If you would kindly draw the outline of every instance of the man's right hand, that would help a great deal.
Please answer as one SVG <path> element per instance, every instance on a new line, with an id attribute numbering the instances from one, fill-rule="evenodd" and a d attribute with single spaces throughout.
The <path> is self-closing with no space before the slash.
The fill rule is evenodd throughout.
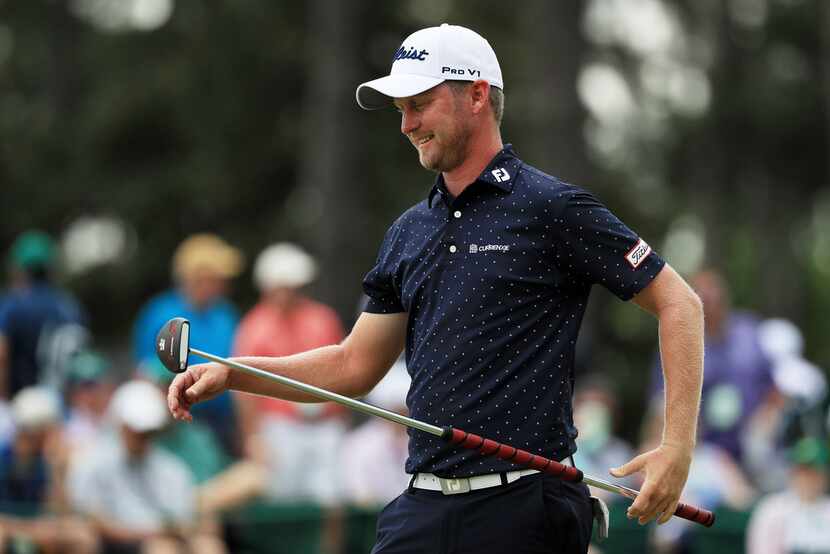
<path id="1" fill-rule="evenodd" d="M 169 387 L 167 399 L 169 409 L 173 417 L 179 420 L 192 421 L 190 409 L 194 404 L 208 400 L 217 396 L 229 388 L 231 371 L 228 367 L 215 363 L 192 365 L 184 373 L 177 375 Z"/>

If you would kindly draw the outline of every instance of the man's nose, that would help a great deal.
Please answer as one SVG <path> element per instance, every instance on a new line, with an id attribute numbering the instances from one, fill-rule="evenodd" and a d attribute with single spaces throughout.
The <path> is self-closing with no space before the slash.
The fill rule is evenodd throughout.
<path id="1" fill-rule="evenodd" d="M 418 128 L 419 124 L 419 120 L 417 116 L 414 111 L 410 110 L 403 110 L 401 117 L 401 132 L 405 135 L 409 135 L 413 131 Z"/>

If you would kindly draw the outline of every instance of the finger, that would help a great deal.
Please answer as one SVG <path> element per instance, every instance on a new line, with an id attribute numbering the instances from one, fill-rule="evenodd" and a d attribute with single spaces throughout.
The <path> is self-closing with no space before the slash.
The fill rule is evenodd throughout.
<path id="1" fill-rule="evenodd" d="M 640 492 L 640 493 L 628 509 L 627 514 L 630 519 L 637 518 L 642 518 L 653 514 L 660 503 L 662 499 L 656 488 L 655 484 L 647 478 Z"/>
<path id="2" fill-rule="evenodd" d="M 659 503 L 658 507 L 654 510 L 653 514 L 649 514 L 649 522 L 652 518 L 659 523 L 663 520 L 669 507 L 670 501 L 666 500 L 660 503 Z"/>
<path id="3" fill-rule="evenodd" d="M 209 391 L 211 384 L 207 376 L 209 373 L 201 373 L 198 377 L 194 376 L 192 378 L 192 383 L 184 389 L 184 399 L 191 405 L 203 399 Z"/>
<path id="4" fill-rule="evenodd" d="M 179 407 L 179 399 L 178 401 L 179 390 L 175 378 L 168 388 L 167 400 L 168 408 L 174 417 Z"/>
<path id="5" fill-rule="evenodd" d="M 641 455 L 636 457 L 627 463 L 619 467 L 609 469 L 609 473 L 615 477 L 619 478 L 624 477 L 641 470 L 645 464 L 645 458 Z"/>
<path id="6" fill-rule="evenodd" d="M 656 504 L 657 507 L 647 512 L 639 518 L 638 523 L 644 525 L 649 522 L 663 517 L 664 513 L 668 506 L 666 502 Z"/>
<path id="7" fill-rule="evenodd" d="M 669 521 L 674 514 L 677 508 L 678 500 L 673 500 L 668 503 L 667 508 L 663 512 L 661 517 L 659 518 L 658 523 L 661 525 Z"/>
<path id="8" fill-rule="evenodd" d="M 652 509 L 653 500 L 650 493 L 644 489 L 637 497 L 635 500 L 627 510 L 627 515 L 629 519 L 639 519 L 647 515 Z"/>
<path id="9" fill-rule="evenodd" d="M 182 391 L 192 382 L 192 378 L 187 373 L 176 376 L 168 390 L 168 406 L 174 418 L 179 419 L 189 419 L 189 404 L 183 396 Z"/>

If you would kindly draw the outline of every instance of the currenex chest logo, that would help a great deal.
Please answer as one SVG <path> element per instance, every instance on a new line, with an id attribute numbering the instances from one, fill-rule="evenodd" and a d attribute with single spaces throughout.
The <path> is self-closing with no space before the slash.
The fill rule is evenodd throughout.
<path id="1" fill-rule="evenodd" d="M 398 60 L 405 59 L 424 61 L 429 54 L 429 53 L 426 49 L 418 50 L 413 47 L 409 47 L 401 46 L 395 53 L 393 57 L 393 63 Z"/>
<path id="2" fill-rule="evenodd" d="M 504 253 L 509 251 L 510 247 L 509 245 L 505 245 L 493 244 L 484 245 L 470 244 L 469 249 L 469 253 L 476 254 L 486 252 L 499 252 Z"/>

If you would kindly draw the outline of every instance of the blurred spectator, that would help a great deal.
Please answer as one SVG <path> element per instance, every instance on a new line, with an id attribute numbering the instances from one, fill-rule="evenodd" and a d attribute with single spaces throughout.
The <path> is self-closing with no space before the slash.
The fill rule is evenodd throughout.
<path id="1" fill-rule="evenodd" d="M 745 456 L 744 464 L 754 481 L 763 492 L 776 492 L 785 488 L 789 479 L 789 469 L 785 454 L 798 437 L 806 435 L 819 435 L 823 433 L 823 408 L 827 393 L 827 382 L 821 370 L 803 358 L 803 338 L 797 327 L 791 322 L 781 319 L 771 319 L 763 322 L 759 328 L 760 343 L 773 365 L 774 390 L 753 414 L 742 437 L 742 450 Z"/>
<path id="2" fill-rule="evenodd" d="M 809 408 L 821 404 L 827 397 L 827 381 L 820 369 L 803 358 L 804 342 L 802 333 L 791 321 L 776 318 L 763 321 L 759 326 L 760 345 L 765 353 L 772 362 L 774 382 L 780 391 L 788 397 Z"/>
<path id="3" fill-rule="evenodd" d="M 156 444 L 180 459 L 187 465 L 195 479 L 197 510 L 205 521 L 199 522 L 204 525 L 215 525 L 212 516 L 222 511 L 236 507 L 263 493 L 267 478 L 266 470 L 255 462 L 246 460 L 232 461 L 228 458 L 210 430 L 197 421 L 186 423 L 178 421 L 170 421 L 168 425 L 161 431 L 156 439 Z M 173 376 L 156 357 L 139 365 L 139 376 L 155 385 L 165 395 Z"/>
<path id="4" fill-rule="evenodd" d="M 13 442 L 0 452 L 0 510 L 4 515 L 0 516 L 0 550 L 11 548 L 24 551 L 41 550 L 45 552 L 94 552 L 97 543 L 93 530 L 82 521 L 67 515 L 67 505 L 64 487 L 66 464 L 65 450 L 60 442 L 60 408 L 58 400 L 52 392 L 42 387 L 27 387 L 18 392 L 12 402 L 12 413 L 16 429 Z"/>
<path id="5" fill-rule="evenodd" d="M 369 508 L 379 508 L 401 494 L 407 487 L 411 476 L 403 472 L 408 453 L 408 434 L 405 426 L 376 417 L 371 417 L 366 422 L 348 433 L 342 444 L 339 457 L 346 500 L 350 503 Z M 369 403 L 402 415 L 407 415 L 406 398 L 411 380 L 407 372 L 403 359 L 399 359 L 387 374 L 369 394 L 366 399 Z"/>
<path id="6" fill-rule="evenodd" d="M 192 476 L 183 462 L 154 445 L 153 438 L 169 421 L 164 395 L 153 385 L 143 381 L 129 381 L 115 390 L 108 410 L 118 428 L 117 437 L 106 435 L 90 453 L 73 457 L 68 480 L 70 498 L 75 508 L 87 516 L 99 533 L 105 546 L 105 552 L 185 552 L 202 553 L 225 552 L 224 544 L 214 535 L 197 532 L 195 525 L 195 494 Z"/>
<path id="7" fill-rule="evenodd" d="M 0 399 L 0 448 L 5 448 L 12 440 L 14 436 L 14 423 L 10 406 L 10 402 Z"/>
<path id="8" fill-rule="evenodd" d="M 64 426 L 64 438 L 70 450 L 83 450 L 93 445 L 106 429 L 106 412 L 114 385 L 108 374 L 109 362 L 102 354 L 91 350 L 85 350 L 76 354 L 70 361 L 64 395 L 66 403 L 66 420 Z"/>
<path id="9" fill-rule="evenodd" d="M 239 320 L 237 310 L 225 296 L 230 279 L 238 275 L 243 268 L 243 258 L 240 252 L 215 235 L 209 234 L 197 234 L 189 237 L 179 245 L 173 257 L 173 271 L 176 287 L 153 298 L 141 309 L 134 328 L 134 352 L 137 363 L 155 357 L 155 338 L 162 325 L 174 317 L 184 317 L 191 321 L 190 344 L 225 358 L 230 355 L 234 333 Z M 226 392 L 211 400 L 194 408 L 194 416 L 211 428 L 229 455 L 236 455 L 239 451 L 237 417 L 233 399 L 230 393 Z"/>
<path id="10" fill-rule="evenodd" d="M 700 422 L 700 438 L 703 443 L 715 445 L 733 457 L 736 462 L 743 465 L 744 457 L 741 447 L 741 438 L 752 415 L 774 390 L 771 362 L 761 348 L 758 330 L 759 321 L 752 314 L 731 310 L 728 287 L 717 270 L 709 269 L 698 273 L 690 279 L 690 283 L 701 298 L 705 313 L 705 343 L 704 376 Z M 656 386 L 662 386 L 661 369 L 658 357 L 652 383 Z"/>
<path id="11" fill-rule="evenodd" d="M 752 515 L 747 533 L 747 554 L 830 553 L 830 496 L 827 491 L 828 449 L 826 441 L 811 437 L 799 440 L 789 454 L 793 465 L 788 486 L 785 491 L 765 497 L 758 504 Z"/>
<path id="12" fill-rule="evenodd" d="M 50 236 L 38 231 L 29 231 L 20 235 L 13 244 L 9 255 L 10 287 L 8 295 L 0 306 L 0 398 L 10 398 L 23 388 L 37 384 L 46 384 L 58 390 L 62 386 L 66 360 L 87 341 L 87 333 L 83 326 L 85 317 L 78 303 L 66 292 L 58 288 L 52 281 L 56 258 L 55 246 Z"/>
<path id="13" fill-rule="evenodd" d="M 347 428 L 347 410 L 334 403 L 306 404 L 253 396 L 246 396 L 240 400 L 243 407 L 246 447 L 251 457 L 265 463 L 269 468 L 270 482 L 267 493 L 270 499 L 282 501 L 313 501 L 326 507 L 322 544 L 325 551 L 335 551 L 340 543 L 342 530 L 341 511 L 337 508 L 341 494 L 338 482 L 338 460 L 331 454 L 337 451 Z M 284 356 L 339 342 L 344 336 L 343 328 L 335 312 L 330 308 L 305 296 L 300 290 L 316 276 L 316 264 L 308 254 L 295 245 L 279 243 L 270 246 L 260 253 L 254 267 L 254 281 L 261 293 L 261 299 L 244 317 L 239 326 L 234 344 L 234 355 L 267 356 Z"/>
<path id="14" fill-rule="evenodd" d="M 616 416 L 617 406 L 615 398 L 607 384 L 596 379 L 589 380 L 577 388 L 574 398 L 574 423 L 579 432 L 577 439 L 577 452 L 573 455 L 576 466 L 586 473 L 603 476 L 608 474 L 610 468 L 619 467 L 634 457 L 631 446 L 622 439 L 614 435 L 614 422 L 618 420 Z M 608 502 L 621 500 L 619 496 L 600 489 L 593 489 L 592 494 Z M 639 484 L 635 475 L 615 481 L 627 487 L 637 487 Z"/>

